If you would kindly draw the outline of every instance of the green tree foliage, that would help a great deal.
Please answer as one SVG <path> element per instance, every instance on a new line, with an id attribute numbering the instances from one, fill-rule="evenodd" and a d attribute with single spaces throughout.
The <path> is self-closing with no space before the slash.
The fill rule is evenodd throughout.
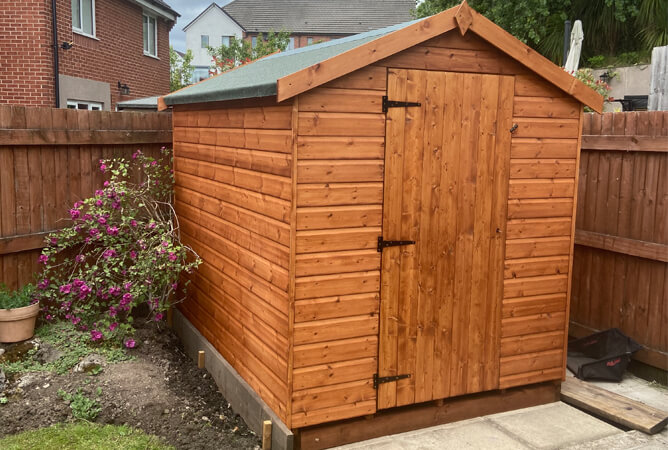
<path id="1" fill-rule="evenodd" d="M 648 52 L 653 46 L 668 45 L 668 1 L 663 0 L 469 0 L 470 6 L 512 34 L 556 63 L 562 64 L 564 20 L 582 20 L 585 36 L 583 47 L 583 55 L 585 59 L 597 55 L 613 56 L 625 52 Z M 417 17 L 425 17 L 459 4 L 461 0 L 426 0 L 417 7 L 416 13 Z"/>
<path id="2" fill-rule="evenodd" d="M 193 54 L 191 50 L 188 50 L 182 58 L 170 45 L 170 93 L 189 85 L 191 82 L 194 71 L 194 68 L 192 64 Z"/>
<path id="3" fill-rule="evenodd" d="M 216 47 L 208 47 L 208 51 L 212 58 L 212 64 L 210 71 L 213 75 L 221 73 L 250 62 L 278 51 L 283 51 L 288 47 L 291 32 L 285 31 L 267 33 L 263 40 L 259 35 L 255 47 L 252 48 L 251 41 L 230 37 L 229 46 L 223 45 Z"/>

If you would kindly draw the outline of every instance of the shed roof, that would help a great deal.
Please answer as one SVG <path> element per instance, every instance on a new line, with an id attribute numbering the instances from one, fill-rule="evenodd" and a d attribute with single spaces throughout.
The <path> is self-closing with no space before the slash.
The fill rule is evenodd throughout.
<path id="1" fill-rule="evenodd" d="M 472 10 L 465 1 L 460 5 L 433 16 L 290 51 L 274 54 L 162 97 L 158 106 L 163 109 L 170 105 L 220 101 L 276 95 L 279 102 L 292 97 L 411 47 L 448 31 L 458 28 L 462 34 L 471 31 L 579 101 L 601 113 L 603 102 L 602 96 L 484 17 Z"/>
<path id="2" fill-rule="evenodd" d="M 140 98 L 119 102 L 116 105 L 119 110 L 132 108 L 133 109 L 150 109 L 155 110 L 158 106 L 158 96 L 149 96 L 151 97 Z"/>
<path id="3" fill-rule="evenodd" d="M 263 32 L 285 30 L 295 33 L 326 34 L 356 34 L 408 21 L 415 6 L 415 0 L 235 0 L 221 8 L 248 32 Z"/>

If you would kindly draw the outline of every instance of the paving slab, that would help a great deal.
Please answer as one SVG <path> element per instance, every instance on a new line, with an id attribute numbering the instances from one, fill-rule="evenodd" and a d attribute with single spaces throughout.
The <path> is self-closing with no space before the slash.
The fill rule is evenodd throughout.
<path id="1" fill-rule="evenodd" d="M 489 416 L 490 420 L 523 442 L 527 443 L 535 449 L 553 449 L 562 448 L 576 443 L 597 440 L 615 434 L 622 434 L 623 431 L 562 402 L 555 403 Z"/>
<path id="2" fill-rule="evenodd" d="M 445 450 L 470 450 L 477 449 L 518 450 L 530 448 L 494 425 L 491 421 L 479 418 L 400 434 L 387 436 L 349 445 L 337 447 L 341 450 L 428 450 L 434 449 Z"/>
<path id="3" fill-rule="evenodd" d="M 668 438 L 661 435 L 648 435 L 641 432 L 633 430 L 622 434 L 617 434 L 593 441 L 575 444 L 564 449 L 565 450 L 644 450 L 664 449 L 668 448 Z"/>

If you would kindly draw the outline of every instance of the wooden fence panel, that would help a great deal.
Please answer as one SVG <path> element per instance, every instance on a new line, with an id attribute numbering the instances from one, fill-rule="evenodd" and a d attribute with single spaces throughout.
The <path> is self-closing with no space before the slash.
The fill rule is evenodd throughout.
<path id="1" fill-rule="evenodd" d="M 99 159 L 117 156 L 129 156 L 139 148 L 147 154 L 157 155 L 161 146 L 172 146 L 171 114 L 157 113 L 123 113 L 27 107 L 0 105 L 0 282 L 13 289 L 34 281 L 33 274 L 39 270 L 37 260 L 46 235 L 66 224 L 67 211 L 75 201 L 88 197 L 103 183 L 103 175 L 98 169 Z"/>
<path id="2" fill-rule="evenodd" d="M 606 113 L 602 115 L 588 114 L 584 121 L 577 212 L 571 307 L 571 334 L 578 336 L 587 334 L 591 331 L 617 327 L 647 348 L 638 354 L 638 359 L 668 370 L 668 231 L 668 112 L 645 112 Z"/>

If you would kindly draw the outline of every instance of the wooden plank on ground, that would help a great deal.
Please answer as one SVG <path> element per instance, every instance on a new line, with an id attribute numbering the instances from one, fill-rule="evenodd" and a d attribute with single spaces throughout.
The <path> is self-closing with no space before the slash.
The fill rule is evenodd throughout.
<path id="1" fill-rule="evenodd" d="M 662 411 L 578 379 L 569 376 L 561 385 L 561 399 L 565 402 L 584 410 L 595 414 L 615 423 L 649 434 L 655 434 L 664 428 L 668 422 L 668 412 Z"/>

